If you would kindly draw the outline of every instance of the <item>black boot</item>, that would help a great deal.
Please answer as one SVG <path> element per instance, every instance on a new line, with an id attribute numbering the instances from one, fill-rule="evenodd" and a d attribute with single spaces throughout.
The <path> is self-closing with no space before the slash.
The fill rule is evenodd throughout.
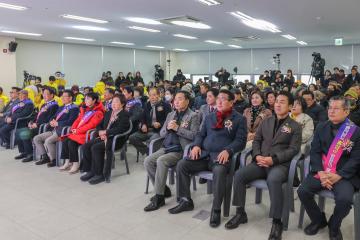
<path id="1" fill-rule="evenodd" d="M 214 228 L 218 227 L 220 225 L 221 221 L 221 210 L 216 210 L 212 209 L 210 219 L 210 226 Z"/>
<path id="2" fill-rule="evenodd" d="M 89 172 L 88 172 L 80 177 L 80 180 L 83 181 L 88 181 L 95 176 L 94 175 L 91 171 Z"/>
<path id="3" fill-rule="evenodd" d="M 150 204 L 145 207 L 144 210 L 146 212 L 154 211 L 159 209 L 161 207 L 165 205 L 165 197 L 162 195 L 160 195 L 156 194 L 155 196 L 151 198 L 151 200 Z"/>
<path id="4" fill-rule="evenodd" d="M 327 221 L 325 215 L 325 213 L 322 213 L 322 215 L 321 219 L 318 220 L 318 222 L 312 222 L 307 226 L 305 227 L 304 231 L 306 235 L 316 235 L 320 229 L 325 228 L 327 225 Z"/>
<path id="5" fill-rule="evenodd" d="M 280 223 L 277 222 L 273 222 L 270 235 L 269 236 L 268 240 L 280 240 L 282 239 L 283 225 L 280 221 Z"/>
<path id="6" fill-rule="evenodd" d="M 97 175 L 93 176 L 88 182 L 90 183 L 88 184 L 95 185 L 105 181 L 105 179 L 103 175 Z"/>
<path id="7" fill-rule="evenodd" d="M 46 164 L 50 162 L 50 160 L 47 154 L 43 154 L 45 155 L 42 155 L 41 160 L 37 161 L 35 164 L 37 165 L 41 165 Z"/>

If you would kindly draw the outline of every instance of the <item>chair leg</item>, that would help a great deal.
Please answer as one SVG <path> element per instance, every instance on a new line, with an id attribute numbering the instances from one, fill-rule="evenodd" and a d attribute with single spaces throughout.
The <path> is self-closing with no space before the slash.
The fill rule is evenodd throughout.
<path id="1" fill-rule="evenodd" d="M 121 152 L 125 152 L 123 153 L 126 167 L 127 174 L 130 174 L 128 162 L 127 157 L 126 150 L 125 149 Z"/>
<path id="2" fill-rule="evenodd" d="M 255 202 L 256 204 L 260 204 L 262 201 L 262 190 L 257 188 L 256 189 L 256 193 Z"/>
<path id="3" fill-rule="evenodd" d="M 358 192 L 359 193 L 355 193 L 354 198 L 354 239 L 356 240 L 360 239 L 360 193 Z"/>
<path id="4" fill-rule="evenodd" d="M 213 185 L 211 180 L 208 180 L 207 183 L 207 194 L 212 194 L 213 192 Z"/>
<path id="5" fill-rule="evenodd" d="M 15 130 L 12 130 L 10 136 L 10 149 L 14 149 L 15 145 L 15 136 L 16 138 L 15 134 L 16 134 Z"/>
<path id="6" fill-rule="evenodd" d="M 37 160 L 37 158 L 36 147 L 34 143 L 32 143 L 33 149 L 33 161 L 36 162 Z"/>
<path id="7" fill-rule="evenodd" d="M 304 204 L 301 204 L 300 209 L 299 217 L 298 228 L 302 229 L 301 228 L 303 227 L 303 223 L 304 219 L 305 209 L 303 205 Z"/>
<path id="8" fill-rule="evenodd" d="M 325 208 L 325 198 L 320 196 L 319 195 L 319 200 L 318 205 L 321 211 L 323 212 Z"/>
<path id="9" fill-rule="evenodd" d="M 146 185 L 145 194 L 148 194 L 149 186 L 150 179 L 148 175 L 147 174 Z"/>
<path id="10" fill-rule="evenodd" d="M 226 185 L 224 198 L 223 205 L 223 215 L 224 217 L 228 217 L 230 212 L 230 204 L 231 200 L 232 186 L 233 177 L 232 176 L 228 176 L 226 181 L 227 181 Z"/>
<path id="11" fill-rule="evenodd" d="M 291 196 L 292 196 L 291 192 L 289 192 L 287 184 L 285 184 L 283 188 L 283 197 L 284 201 L 282 202 L 284 203 L 282 217 L 283 227 L 284 231 L 287 231 L 288 229 L 288 225 L 290 212 L 291 200 Z"/>
<path id="12" fill-rule="evenodd" d="M 196 183 L 196 179 L 195 176 L 192 176 L 193 186 L 193 191 L 196 191 L 197 189 Z"/>
<path id="13" fill-rule="evenodd" d="M 139 151 L 137 149 L 137 161 L 136 161 L 138 164 L 139 160 Z"/>
<path id="14" fill-rule="evenodd" d="M 175 183 L 175 172 L 172 168 L 169 172 L 169 183 L 170 185 L 174 185 Z"/>
<path id="15" fill-rule="evenodd" d="M 291 212 L 295 212 L 294 201 L 295 201 L 294 194 L 294 190 L 293 187 L 290 193 L 291 195 L 290 197 L 289 208 Z"/>

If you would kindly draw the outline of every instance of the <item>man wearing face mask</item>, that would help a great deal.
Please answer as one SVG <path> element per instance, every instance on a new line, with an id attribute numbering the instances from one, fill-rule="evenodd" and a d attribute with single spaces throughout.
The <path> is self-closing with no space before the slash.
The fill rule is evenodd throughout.
<path id="1" fill-rule="evenodd" d="M 344 97 L 350 101 L 350 110 L 349 119 L 353 122 L 358 126 L 360 126 L 360 108 L 358 104 L 357 105 L 358 100 L 358 96 L 356 92 L 351 87 L 349 90 L 345 92 Z"/>

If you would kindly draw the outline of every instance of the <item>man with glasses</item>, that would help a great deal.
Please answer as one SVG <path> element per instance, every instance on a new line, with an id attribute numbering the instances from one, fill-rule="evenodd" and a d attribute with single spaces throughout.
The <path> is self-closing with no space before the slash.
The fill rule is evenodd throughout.
<path id="1" fill-rule="evenodd" d="M 12 107 L 20 102 L 19 97 L 19 93 L 21 90 L 20 88 L 16 87 L 12 87 L 10 93 L 10 101 L 6 104 L 4 108 L 0 114 L 0 127 L 5 124 L 5 119 L 11 112 Z"/>
<path id="2" fill-rule="evenodd" d="M 65 90 L 61 97 L 62 102 L 64 105 L 58 109 L 53 119 L 49 123 L 48 131 L 34 137 L 34 145 L 35 143 L 37 153 L 41 155 L 41 159 L 34 164 L 39 165 L 47 164 L 48 167 L 52 167 L 56 166 L 56 143 L 61 134 L 63 127 L 71 126 L 77 117 L 79 113 L 79 109 L 77 105 L 73 103 L 73 92 L 70 90 Z"/>
<path id="3" fill-rule="evenodd" d="M 352 122 L 348 118 L 351 106 L 349 100 L 341 96 L 330 98 L 328 112 L 329 121 L 321 123 L 317 126 L 312 143 L 310 154 L 310 173 L 300 186 L 298 190 L 299 197 L 312 222 L 304 229 L 305 235 L 315 235 L 319 230 L 328 226 L 330 240 L 343 240 L 340 228 L 342 221 L 350 212 L 353 199 L 354 190 L 360 188 L 360 132 L 358 127 Z M 319 208 L 314 199 L 314 194 L 322 190 L 329 190 L 333 192 L 335 197 L 335 207 L 332 215 L 327 222 L 325 214 Z"/>
<path id="4" fill-rule="evenodd" d="M 169 209 L 169 214 L 177 214 L 186 211 L 190 211 L 194 209 L 194 205 L 190 193 L 190 189 L 191 175 L 201 171 L 212 171 L 214 175 L 213 178 L 213 196 L 214 196 L 210 220 L 210 227 L 216 227 L 220 225 L 221 213 L 221 206 L 225 195 L 226 181 L 226 177 L 231 165 L 231 156 L 235 153 L 243 150 L 246 144 L 247 130 L 245 118 L 233 109 L 234 95 L 231 91 L 224 89 L 220 91 L 216 101 L 216 112 L 213 112 L 206 116 L 199 133 L 195 136 L 194 146 L 191 150 L 189 156 L 179 162 L 177 166 L 177 184 L 179 184 L 179 195 L 177 196 L 180 201 L 176 207 Z"/>

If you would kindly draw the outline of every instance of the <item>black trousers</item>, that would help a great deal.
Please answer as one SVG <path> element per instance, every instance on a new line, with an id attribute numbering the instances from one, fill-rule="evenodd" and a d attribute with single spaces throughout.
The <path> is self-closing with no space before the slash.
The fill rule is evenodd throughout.
<path id="1" fill-rule="evenodd" d="M 104 175 L 104 177 L 110 176 L 112 165 L 113 158 L 112 147 L 112 139 L 108 139 L 106 143 L 100 139 L 96 138 L 83 145 L 84 152 L 83 156 L 81 169 L 86 172 L 91 172 L 96 175 Z"/>
<path id="2" fill-rule="evenodd" d="M 7 124 L 3 124 L 0 128 L 0 137 L 4 143 L 9 144 L 10 144 L 10 135 L 11 131 L 15 128 L 13 127 L 15 126 Z"/>
<path id="3" fill-rule="evenodd" d="M 19 153 L 23 153 L 27 155 L 32 155 L 33 153 L 33 149 L 32 138 L 38 134 L 39 128 L 32 129 L 22 128 L 16 131 L 16 140 L 18 147 L 18 149 Z M 28 135 L 25 139 L 22 135 L 25 131 L 26 133 L 24 134 Z"/>
<path id="4" fill-rule="evenodd" d="M 349 213 L 352 207 L 354 191 L 354 187 L 349 180 L 342 179 L 335 184 L 334 184 L 332 190 L 335 196 L 335 207 L 333 213 L 329 221 L 329 227 L 335 231 L 340 229 L 342 221 Z M 300 199 L 305 208 L 306 211 L 312 222 L 318 222 L 321 218 L 321 211 L 319 207 L 316 203 L 314 199 L 314 194 L 322 190 L 324 190 L 319 179 L 317 179 L 311 175 L 308 175 L 306 179 L 302 183 L 299 188 L 297 192 Z"/>
<path id="5" fill-rule="evenodd" d="M 255 180 L 261 179 L 265 179 L 267 182 L 270 198 L 270 210 L 269 217 L 271 218 L 282 219 L 283 203 L 283 191 L 282 184 L 288 180 L 288 167 L 281 165 L 274 166 L 269 168 L 259 167 L 254 161 L 248 165 L 236 171 L 234 178 L 233 197 L 233 205 L 240 207 L 245 207 L 246 199 L 246 185 L 251 182 Z"/>
<path id="6" fill-rule="evenodd" d="M 72 162 L 77 162 L 79 161 L 78 154 L 78 148 L 80 145 L 80 144 L 68 138 L 66 138 L 63 142 L 62 147 L 61 158 L 64 159 L 69 159 L 71 163 Z"/>
<path id="7" fill-rule="evenodd" d="M 229 164 L 224 165 L 220 164 L 214 163 L 210 160 L 187 160 L 183 159 L 177 163 L 177 169 L 176 167 L 177 177 L 177 183 L 179 186 L 179 198 L 185 197 L 186 198 L 191 199 L 190 187 L 191 179 L 191 175 L 201 171 L 209 171 L 209 170 L 213 172 L 213 204 L 212 208 L 215 210 L 221 210 L 221 206 L 225 195 L 226 183 L 226 179 L 229 169 Z"/>

